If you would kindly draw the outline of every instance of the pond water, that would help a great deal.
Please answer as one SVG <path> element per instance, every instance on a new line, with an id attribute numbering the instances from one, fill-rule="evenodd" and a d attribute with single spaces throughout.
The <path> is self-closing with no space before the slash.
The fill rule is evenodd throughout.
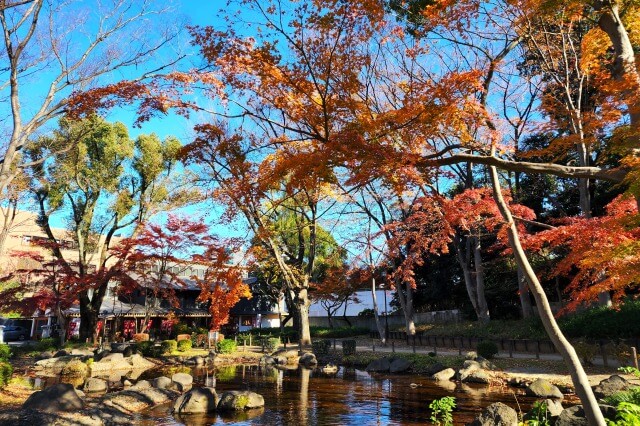
<path id="1" fill-rule="evenodd" d="M 252 366 L 228 366 L 214 370 L 181 368 L 168 370 L 153 370 L 142 374 L 142 379 L 189 370 L 198 385 L 214 386 L 219 394 L 226 390 L 249 390 L 257 392 L 264 396 L 266 408 L 230 417 L 215 415 L 203 415 L 175 416 L 171 414 L 171 404 L 162 405 L 136 415 L 131 423 L 142 426 L 161 425 L 184 425 L 191 426 L 232 424 L 249 425 L 319 425 L 420 425 L 429 424 L 430 411 L 427 407 L 433 399 L 449 395 L 456 396 L 457 407 L 454 413 L 455 425 L 462 425 L 471 421 L 487 405 L 499 401 L 526 412 L 535 400 L 524 396 L 522 391 L 504 387 L 474 386 L 450 382 L 438 384 L 425 378 L 409 375 L 370 374 L 362 370 L 342 368 L 332 377 L 310 369 L 282 370 Z M 411 387 L 413 382 L 419 387 Z"/>

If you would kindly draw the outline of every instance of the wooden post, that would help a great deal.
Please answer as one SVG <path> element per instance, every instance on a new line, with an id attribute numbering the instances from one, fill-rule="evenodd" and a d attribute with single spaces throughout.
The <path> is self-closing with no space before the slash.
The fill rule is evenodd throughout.
<path id="1" fill-rule="evenodd" d="M 336 350 L 336 340 L 334 337 L 333 344 L 333 349 Z"/>
<path id="2" fill-rule="evenodd" d="M 509 341 L 509 354 L 510 358 L 513 358 L 513 352 L 514 342 L 511 338 Z"/>
<path id="3" fill-rule="evenodd" d="M 375 340 L 373 340 L 372 343 L 372 350 L 375 354 Z"/>
<path id="4" fill-rule="evenodd" d="M 540 360 L 540 341 L 538 340 L 536 340 L 536 359 Z"/>
<path id="5" fill-rule="evenodd" d="M 395 344 L 393 340 L 392 341 L 392 353 L 395 353 Z"/>
<path id="6" fill-rule="evenodd" d="M 437 357 L 437 345 L 434 345 L 434 353 Z"/>
<path id="7" fill-rule="evenodd" d="M 636 347 L 631 347 L 632 354 L 634 367 L 637 371 L 638 367 L 638 358 L 637 354 Z"/>

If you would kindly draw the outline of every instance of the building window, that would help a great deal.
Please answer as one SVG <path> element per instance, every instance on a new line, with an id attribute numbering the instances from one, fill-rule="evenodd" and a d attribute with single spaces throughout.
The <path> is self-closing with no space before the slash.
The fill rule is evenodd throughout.
<path id="1" fill-rule="evenodd" d="M 241 325 L 244 326 L 253 326 L 253 321 L 252 317 L 246 316 L 242 317 L 241 318 Z"/>

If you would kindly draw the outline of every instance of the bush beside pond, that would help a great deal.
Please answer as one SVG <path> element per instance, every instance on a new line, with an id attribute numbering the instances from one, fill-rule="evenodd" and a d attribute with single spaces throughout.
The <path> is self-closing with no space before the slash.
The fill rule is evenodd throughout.
<path id="1" fill-rule="evenodd" d="M 226 354 L 231 353 L 236 351 L 237 347 L 237 345 L 235 341 L 230 339 L 223 339 L 217 343 L 217 350 L 219 353 Z"/>

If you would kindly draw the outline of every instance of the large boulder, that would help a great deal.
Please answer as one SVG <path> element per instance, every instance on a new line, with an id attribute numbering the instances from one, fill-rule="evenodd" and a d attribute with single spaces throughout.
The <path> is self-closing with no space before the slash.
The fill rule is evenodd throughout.
<path id="1" fill-rule="evenodd" d="M 555 426 L 588 426 L 588 422 L 582 405 L 576 405 L 563 410 L 556 421 Z M 615 419 L 617 413 L 615 407 L 604 405 L 600 405 L 600 409 L 606 419 L 613 420 Z"/>
<path id="2" fill-rule="evenodd" d="M 72 349 L 71 350 L 71 355 L 82 356 L 87 357 L 91 357 L 95 356 L 93 351 L 89 349 L 78 348 L 74 348 Z"/>
<path id="3" fill-rule="evenodd" d="M 316 365 L 318 364 L 316 357 L 313 353 L 309 352 L 305 352 L 307 353 L 302 354 L 299 360 L 299 363 L 304 365 L 308 367 Z"/>
<path id="4" fill-rule="evenodd" d="M 84 391 L 89 393 L 104 392 L 108 391 L 108 385 L 106 381 L 102 379 L 92 377 L 87 379 L 83 387 Z"/>
<path id="5" fill-rule="evenodd" d="M 128 362 L 131 366 L 131 368 L 136 369 L 147 369 L 155 367 L 156 365 L 152 362 L 146 359 L 142 356 L 138 354 L 133 354 L 128 358 Z"/>
<path id="6" fill-rule="evenodd" d="M 178 391 L 182 392 L 186 392 L 190 390 L 192 386 L 193 382 L 193 378 L 190 374 L 184 373 L 177 373 L 172 376 L 171 380 Z"/>
<path id="7" fill-rule="evenodd" d="M 431 378 L 437 381 L 449 381 L 455 377 L 456 373 L 454 369 L 450 368 L 446 368 L 446 369 L 440 371 L 432 375 Z"/>
<path id="8" fill-rule="evenodd" d="M 152 386 L 155 388 L 160 389 L 169 389 L 172 387 L 173 381 L 169 378 L 165 376 L 159 376 L 161 377 L 154 378 L 152 382 Z"/>
<path id="9" fill-rule="evenodd" d="M 148 389 L 152 388 L 152 386 L 150 382 L 146 380 L 138 380 L 132 387 L 131 385 L 131 389 L 140 390 Z"/>
<path id="10" fill-rule="evenodd" d="M 59 350 L 52 356 L 55 358 L 57 358 L 71 355 L 71 353 L 66 350 L 62 349 L 63 350 Z"/>
<path id="11" fill-rule="evenodd" d="M 389 369 L 390 373 L 401 373 L 405 372 L 411 368 L 412 364 L 408 361 L 404 359 L 400 358 L 394 358 L 390 363 Z"/>
<path id="12" fill-rule="evenodd" d="M 543 379 L 537 379 L 529 385 L 526 389 L 526 395 L 541 398 L 563 399 L 564 396 L 558 387 Z"/>
<path id="13" fill-rule="evenodd" d="M 593 389 L 596 398 L 601 399 L 608 397 L 616 393 L 629 389 L 630 385 L 628 381 L 622 377 L 618 375 L 613 375 L 608 378 L 603 380 L 596 386 Z"/>
<path id="14" fill-rule="evenodd" d="M 276 364 L 276 360 L 274 357 L 267 355 L 265 355 L 260 358 L 259 363 L 260 365 L 264 365 L 267 366 Z"/>
<path id="15" fill-rule="evenodd" d="M 173 412 L 183 414 L 207 413 L 211 413 L 216 410 L 218 402 L 218 397 L 214 388 L 206 387 L 193 389 L 182 395 L 176 400 L 173 406 Z"/>
<path id="16" fill-rule="evenodd" d="M 259 394 L 249 391 L 227 391 L 222 394 L 218 403 L 217 409 L 220 411 L 240 411 L 249 409 L 260 408 L 264 406 L 264 398 Z"/>
<path id="17" fill-rule="evenodd" d="M 95 352 L 94 357 L 94 361 L 97 362 L 101 360 L 103 358 L 111 353 L 111 351 L 106 349 L 105 350 L 97 351 Z"/>
<path id="18" fill-rule="evenodd" d="M 469 425 L 472 426 L 518 426 L 518 414 L 514 409 L 502 403 L 498 402 L 490 405 Z"/>
<path id="19" fill-rule="evenodd" d="M 77 358 L 73 356 L 65 356 L 56 358 L 53 357 L 36 361 L 35 366 L 35 370 L 46 370 L 47 373 L 60 374 L 62 370 L 68 363 L 72 361 L 77 360 Z"/>
<path id="20" fill-rule="evenodd" d="M 482 370 L 481 364 L 475 361 L 471 360 L 464 361 L 463 367 L 458 372 L 458 379 L 463 382 L 473 373 L 478 372 L 476 371 Z"/>
<path id="21" fill-rule="evenodd" d="M 22 408 L 26 410 L 38 410 L 53 413 L 60 411 L 74 411 L 81 410 L 84 404 L 76 392 L 72 385 L 64 383 L 60 383 L 31 394 L 28 399 L 24 402 Z"/>
<path id="22" fill-rule="evenodd" d="M 369 363 L 369 364 L 366 368 L 367 373 L 368 372 L 389 372 L 390 366 L 390 360 L 387 358 L 380 358 Z"/>

